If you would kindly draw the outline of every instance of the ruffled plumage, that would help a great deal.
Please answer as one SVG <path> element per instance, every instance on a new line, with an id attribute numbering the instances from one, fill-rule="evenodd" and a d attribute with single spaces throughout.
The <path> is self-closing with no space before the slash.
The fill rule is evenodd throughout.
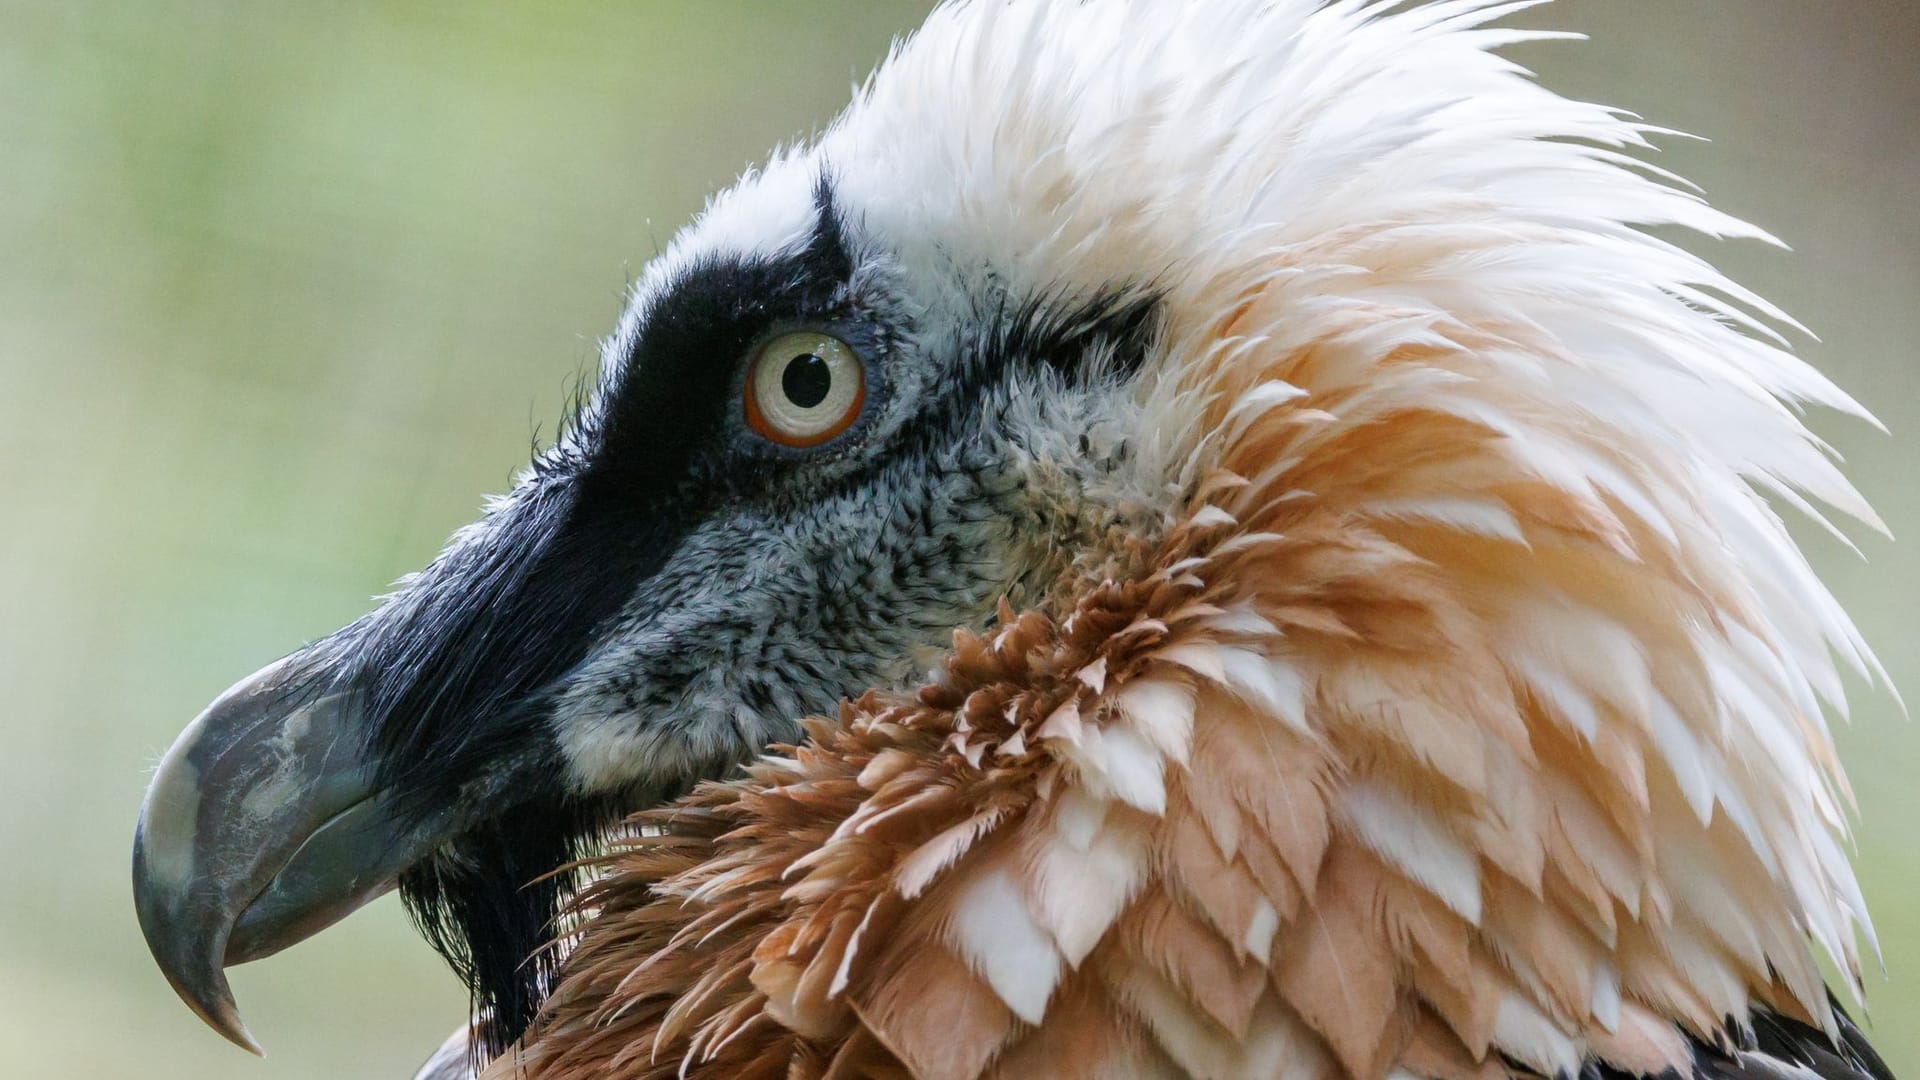
<path id="1" fill-rule="evenodd" d="M 1026 253 L 1018 275 L 1052 288 L 1152 279 L 1167 317 L 1142 380 L 1133 465 L 1164 498 L 1158 529 L 1062 560 L 1045 595 L 982 633 L 959 631 L 939 676 L 913 693 L 870 692 L 736 778 L 640 818 L 589 892 L 541 1025 L 489 1076 L 1269 1076 L 1491 1080 L 1507 1075 L 1690 1070 L 1714 1044 L 1739 1042 L 1750 1017 L 1851 1040 L 1823 985 L 1809 937 L 1857 984 L 1866 911 L 1841 847 L 1848 796 L 1823 715 L 1844 705 L 1839 668 L 1872 673 L 1870 656 L 1765 499 L 1875 520 L 1797 415 L 1804 404 L 1861 410 L 1787 351 L 1770 327 L 1785 317 L 1644 226 L 1760 236 L 1627 156 L 1655 128 L 1539 89 L 1487 49 L 1539 35 L 1486 27 L 1520 3 L 1358 3 L 982 2 L 948 5 L 882 70 L 816 150 L 878 231 L 981 237 Z M 745 196 L 711 211 L 723 226 Z"/>

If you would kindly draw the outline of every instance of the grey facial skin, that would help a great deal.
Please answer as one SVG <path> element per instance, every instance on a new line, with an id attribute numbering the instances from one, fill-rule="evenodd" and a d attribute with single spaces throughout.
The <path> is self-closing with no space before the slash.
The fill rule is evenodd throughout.
<path id="1" fill-rule="evenodd" d="M 1155 305 L 1139 293 L 1015 298 L 976 288 L 963 316 L 919 299 L 878 238 L 857 236 L 820 180 L 814 233 L 800 248 L 693 260 L 637 298 L 594 395 L 520 483 L 370 615 L 234 687 L 184 732 L 155 775 L 134 842 L 134 891 L 143 931 L 175 990 L 218 1031 L 250 1049 L 222 971 L 304 939 L 397 883 L 428 935 L 474 990 L 480 1044 L 494 1050 L 517 1036 L 539 1006 L 552 959 L 542 951 L 571 880 L 549 875 L 619 819 L 798 735 L 797 721 L 867 689 L 912 685 L 958 627 L 984 625 L 998 600 L 1041 592 L 1092 532 L 1153 529 L 1149 501 L 1124 497 L 1134 378 L 1155 334 Z M 867 390 L 863 411 L 843 436 L 805 451 L 774 445 L 746 428 L 741 411 L 743 369 L 760 341 L 797 327 L 834 335 L 861 357 Z"/>

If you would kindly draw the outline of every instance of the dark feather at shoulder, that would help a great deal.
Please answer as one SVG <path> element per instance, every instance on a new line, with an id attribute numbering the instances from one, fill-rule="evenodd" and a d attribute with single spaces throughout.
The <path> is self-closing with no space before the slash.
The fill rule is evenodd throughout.
<path id="1" fill-rule="evenodd" d="M 1835 1003 L 1834 1011 L 1840 1035 L 1837 1044 L 1823 1032 L 1796 1020 L 1760 1011 L 1752 1017 L 1753 1035 L 1750 1045 L 1730 1053 L 1705 1051 L 1699 1055 L 1698 1074 L 1704 1078 L 1735 1080 L 1813 1080 L 1894 1080 L 1890 1069 L 1873 1049 L 1859 1026 Z"/>
<path id="2" fill-rule="evenodd" d="M 1738 1046 L 1715 1047 L 1696 1042 L 1693 1076 L 1684 1080 L 1895 1080 L 1890 1069 L 1874 1050 L 1859 1026 L 1835 1003 L 1834 1009 L 1839 1035 L 1837 1043 L 1820 1030 L 1799 1021 L 1759 1009 L 1750 1017 L 1751 1036 Z M 1619 1071 L 1591 1063 L 1582 1072 L 1581 1080 L 1639 1080 Z M 1671 1073 L 1658 1080 L 1683 1080 Z"/>

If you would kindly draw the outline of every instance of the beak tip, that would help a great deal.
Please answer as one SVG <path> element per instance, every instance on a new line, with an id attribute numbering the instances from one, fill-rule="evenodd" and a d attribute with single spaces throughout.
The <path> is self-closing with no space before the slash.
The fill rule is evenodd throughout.
<path id="1" fill-rule="evenodd" d="M 264 1057 L 264 1051 L 248 1029 L 241 1017 L 225 975 L 217 966 L 163 963 L 162 967 L 172 988 L 180 999 L 206 1024 L 225 1039 L 257 1056 Z"/>
<path id="2" fill-rule="evenodd" d="M 262 1047 L 252 1035 L 235 1011 L 230 1018 L 230 1025 L 224 1026 L 216 1025 L 215 1029 L 232 1043 L 256 1057 L 262 1058 L 266 1056 Z"/>
<path id="3" fill-rule="evenodd" d="M 215 995 L 190 1002 L 206 1023 L 224 1038 L 255 1056 L 265 1058 L 264 1050 L 250 1032 L 241 1017 L 222 977 Z"/>

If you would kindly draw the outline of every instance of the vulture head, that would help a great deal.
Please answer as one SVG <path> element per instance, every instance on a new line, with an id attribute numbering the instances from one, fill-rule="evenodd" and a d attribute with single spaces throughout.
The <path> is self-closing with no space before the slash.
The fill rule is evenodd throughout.
<path id="1" fill-rule="evenodd" d="M 1806 405 L 1866 414 L 1786 349 L 1783 314 L 1671 241 L 1675 231 L 1766 240 L 1637 157 L 1657 128 L 1541 88 L 1496 49 L 1552 35 L 1497 26 L 1521 2 L 955 0 L 894 51 L 833 127 L 719 194 L 638 280 L 589 394 L 511 489 L 364 618 L 239 682 L 185 729 L 155 774 L 134 842 L 134 891 L 145 936 L 176 991 L 218 1031 L 249 1046 L 222 971 L 304 939 L 394 886 L 474 993 L 482 1045 L 588 1076 L 615 1059 L 732 1077 L 861 1055 L 928 1076 L 1147 1075 L 1457 1076 L 1647 1074 L 1761 1053 L 1777 1030 L 1858 1069 L 1871 1057 L 1826 992 L 1810 941 L 1856 983 L 1867 913 L 1840 845 L 1847 795 L 1823 716 L 1843 707 L 1840 670 L 1872 659 L 1770 505 L 1875 520 L 1799 416 Z M 582 899 L 576 862 L 618 832 L 620 852 Z"/>

